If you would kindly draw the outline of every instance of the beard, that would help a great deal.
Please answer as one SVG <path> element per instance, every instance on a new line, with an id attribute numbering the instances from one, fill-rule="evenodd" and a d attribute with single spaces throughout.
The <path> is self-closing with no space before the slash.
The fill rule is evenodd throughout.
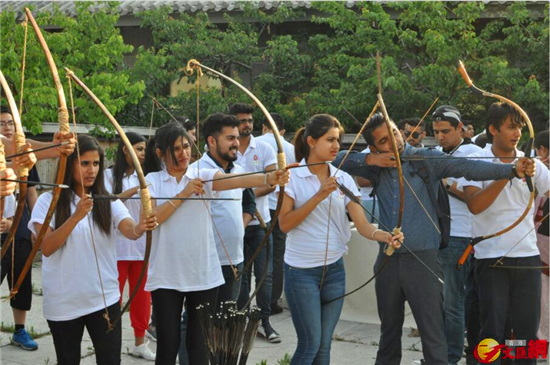
<path id="1" fill-rule="evenodd" d="M 252 128 L 244 128 L 243 130 L 239 132 L 240 136 L 242 136 L 246 137 L 250 135 L 251 135 L 252 131 Z"/>
<path id="2" fill-rule="evenodd" d="M 222 152 L 218 147 L 216 150 L 216 154 L 222 159 L 228 162 L 233 162 L 237 160 L 237 154 L 235 153 L 234 155 L 230 154 L 230 151 L 236 151 L 238 147 L 230 148 L 228 152 Z"/>

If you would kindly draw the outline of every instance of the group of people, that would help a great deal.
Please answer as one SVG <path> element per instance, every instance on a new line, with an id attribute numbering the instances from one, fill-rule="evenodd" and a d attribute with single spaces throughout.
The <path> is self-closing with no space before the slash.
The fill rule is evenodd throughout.
<path id="1" fill-rule="evenodd" d="M 423 363 L 438 365 L 457 364 L 463 355 L 465 326 L 468 333 L 469 354 L 481 339 L 492 338 L 503 344 L 505 339 L 548 339 L 548 327 L 541 324 L 541 306 L 548 308 L 548 272 L 541 274 L 540 267 L 548 264 L 548 233 L 543 230 L 548 208 L 548 130 L 534 141 L 539 160 L 517 149 L 525 122 L 513 107 L 502 102 L 491 105 L 486 121 L 487 146 L 482 149 L 473 144 L 458 109 L 447 105 L 439 106 L 430 118 L 439 149 L 420 146 L 427 127 L 414 118 L 398 125 L 376 112 L 367 122 L 362 134 L 369 148 L 362 152 L 339 151 L 343 128 L 336 118 L 327 114 L 313 115 L 295 135 L 293 143 L 284 142 L 287 169 L 277 169 L 276 142 L 269 120 L 263 120 L 263 136 L 253 137 L 254 107 L 240 103 L 232 105 L 227 113 L 213 113 L 201 123 L 198 136 L 190 132 L 195 128 L 184 120 L 166 122 L 149 141 L 136 133 L 126 133 L 146 177 L 154 213 L 142 213 L 138 175 L 128 148 L 120 142 L 114 166 L 107 168 L 103 149 L 92 136 L 55 135 L 68 143 L 39 158 L 68 155 L 63 189 L 42 245 L 44 313 L 51 330 L 59 364 L 79 364 L 81 339 L 85 327 L 92 338 L 98 364 L 118 364 L 121 360 L 121 324 L 110 330 L 108 321 L 120 313 L 122 296 L 127 280 L 133 291 L 145 261 L 145 231 L 152 231 L 152 246 L 146 276 L 129 310 L 136 343 L 131 353 L 162 364 L 174 364 L 179 353 L 181 363 L 208 365 L 208 354 L 196 307 L 209 302 L 212 313 L 225 301 L 235 301 L 243 310 L 250 303 L 252 271 L 258 288 L 256 302 L 261 311 L 259 332 L 269 343 L 282 341 L 269 320 L 284 292 L 298 339 L 291 365 L 329 364 L 332 336 L 341 314 L 346 286 L 344 260 L 351 235 L 350 218 L 361 236 L 379 243 L 375 285 L 381 328 L 376 364 L 400 364 L 405 301 L 410 304 L 422 340 Z M 15 242 L 15 256 L 24 257 L 18 241 L 31 245 L 30 233 L 35 236 L 42 229 L 53 194 L 46 192 L 37 197 L 32 193 L 24 228 L 31 232 Z M 0 191 L 6 202 L 2 222 L 2 232 L 9 230 L 9 220 L 13 213 L 13 183 L 4 183 Z M 443 236 L 437 200 L 448 193 L 451 218 L 450 237 Z M 17 331 L 25 328 L 19 312 L 30 310 L 30 299 L 21 298 L 24 287 L 12 302 Z M 454 267 L 473 237 L 485 237 L 460 271 Z M 525 211 L 530 193 L 527 180 L 532 181 L 538 194 L 537 203 L 513 229 L 506 231 Z M 156 355 L 147 347 L 145 336 L 151 314 L 151 305 L 156 328 Z M 9 140 L 10 112 L 2 110 L 2 131 L 7 148 L 13 143 Z M 361 207 L 359 186 L 367 190 L 377 201 L 376 205 L 364 198 Z M 283 136 L 285 120 L 274 112 L 271 116 Z M 33 165 L 33 156 L 15 158 L 12 163 Z M 399 179 L 404 179 L 404 207 L 400 206 Z M 2 262 L 2 278 L 10 273 L 11 261 Z M 273 219 L 280 194 L 284 194 L 277 220 Z M 401 230 L 387 231 L 397 226 L 400 209 L 403 213 Z M 13 178 L 13 171 L 8 168 L 1 177 Z M 266 238 L 266 226 L 275 225 L 270 236 Z M 372 224 L 371 214 L 381 221 L 379 226 Z M 273 248 L 270 256 L 265 240 Z"/>

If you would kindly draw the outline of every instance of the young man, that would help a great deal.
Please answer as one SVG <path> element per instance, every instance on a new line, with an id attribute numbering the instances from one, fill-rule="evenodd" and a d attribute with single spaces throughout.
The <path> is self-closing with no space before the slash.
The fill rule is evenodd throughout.
<path id="1" fill-rule="evenodd" d="M 2 260 L 0 282 L 7 276 L 9 288 L 18 277 L 32 249 L 31 233 L 27 227 L 31 212 L 38 197 L 36 189 L 36 185 L 28 185 L 24 211 L 17 229 L 14 240 Z M 38 349 L 38 345 L 32 338 L 25 328 L 27 312 L 31 309 L 32 297 L 32 284 L 31 271 L 29 271 L 22 284 L 18 295 L 10 300 L 10 304 L 12 309 L 15 327 L 15 331 L 12 337 L 12 344 L 19 346 L 24 349 L 30 351 Z M 2 108 L 0 114 L 0 134 L 11 141 L 15 133 L 15 127 L 12 115 L 8 109 Z M 40 182 L 35 165 L 29 172 L 28 181 Z M 8 231 L 5 231 L 2 235 L 2 244 L 7 239 Z M 12 277 L 12 257 L 14 265 L 13 269 L 14 277 Z M 11 154 L 12 150 L 7 153 Z"/>
<path id="2" fill-rule="evenodd" d="M 541 266 L 541 262 L 534 225 L 534 207 L 531 207 L 526 217 L 513 229 L 499 236 L 481 241 L 475 247 L 475 272 L 481 312 L 481 329 L 479 339 L 492 338 L 502 345 L 507 338 L 504 328 L 508 315 L 511 320 L 511 325 L 515 339 L 526 340 L 526 344 L 537 339 L 540 318 L 541 274 L 539 270 L 524 268 Z M 487 235 L 505 229 L 515 222 L 525 211 L 530 194 L 525 179 L 491 179 L 487 176 L 485 181 L 477 182 L 462 180 L 469 210 L 474 214 L 472 233 L 474 237 Z M 491 145 L 470 157 L 494 157 L 491 161 L 494 166 L 502 166 L 524 156 L 523 152 L 517 149 L 525 122 L 517 111 L 508 104 L 498 102 L 490 107 L 486 123 L 486 133 Z M 549 178 L 548 169 L 540 160 L 536 160 L 536 174 L 532 179 L 535 189 L 542 195 L 549 195 Z M 498 261 L 503 268 L 490 267 Z M 538 360 L 532 359 L 523 363 L 533 364 Z M 493 364 L 500 364 L 499 358 Z"/>
<path id="3" fill-rule="evenodd" d="M 444 326 L 443 285 L 424 266 L 402 246 L 388 259 L 384 269 L 377 275 L 375 286 L 379 315 L 381 322 L 381 336 L 377 355 L 376 364 L 391 365 L 401 363 L 401 338 L 404 319 L 404 304 L 407 300 L 411 308 L 420 333 L 424 358 L 429 365 L 448 365 Z M 351 174 L 369 179 L 374 183 L 380 205 L 380 221 L 390 229 L 397 225 L 397 216 L 400 206 L 397 166 L 388 129 L 381 114 L 375 114 L 369 121 L 363 135 L 371 150 L 371 154 L 351 153 L 342 166 L 343 170 Z M 433 271 L 442 278 L 442 270 L 438 260 L 441 237 L 438 231 L 431 221 L 438 222 L 435 209 L 428 194 L 426 183 L 419 175 L 411 162 L 402 161 L 403 174 L 407 182 L 404 193 L 405 201 L 402 231 L 407 238 L 404 243 Z M 453 160 L 447 157 L 441 152 L 426 148 L 415 148 L 404 142 L 394 123 L 390 121 L 400 156 L 420 155 L 425 156 L 439 156 L 439 159 L 427 159 L 423 162 L 429 173 L 431 190 L 436 192 L 440 180 L 444 178 L 465 176 L 473 180 L 482 180 L 488 177 L 500 179 L 511 178 L 517 174 L 524 177 L 524 171 L 532 173 L 533 162 L 525 158 L 517 161 L 515 165 L 496 165 L 480 161 Z M 381 244 L 379 256 L 375 265 L 375 271 L 387 260 Z M 334 162 L 337 167 L 344 157 L 343 151 Z M 428 211 L 431 219 L 422 213 L 424 208 Z M 415 192 L 417 199 L 411 190 Z"/>
<path id="4" fill-rule="evenodd" d="M 276 169 L 276 154 L 269 144 L 256 140 L 252 134 L 253 126 L 253 108 L 246 104 L 238 103 L 231 106 L 229 114 L 234 115 L 239 122 L 239 147 L 237 155 L 237 164 L 244 168 L 245 172 L 254 172 Z M 269 321 L 271 313 L 272 280 L 273 260 L 271 254 L 266 261 L 266 245 L 254 261 L 253 267 L 257 285 L 263 274 L 265 266 L 267 264 L 267 275 L 256 297 L 257 304 L 260 309 L 261 324 L 258 331 L 263 336 L 270 342 L 276 343 L 281 341 L 280 335 L 273 329 Z M 245 238 L 244 243 L 245 267 L 249 257 L 253 255 L 265 237 L 265 233 L 258 220 L 252 220 L 245 230 Z M 270 217 L 268 199 L 268 195 L 274 191 L 275 187 L 254 188 L 257 210 L 266 224 L 270 224 Z M 250 281 L 250 272 L 243 274 L 238 304 L 241 309 L 248 300 L 251 288 Z M 270 236 L 268 244 L 272 244 Z"/>
<path id="5" fill-rule="evenodd" d="M 475 135 L 475 131 L 473 123 L 473 121 L 462 121 L 464 126 L 463 127 L 463 138 L 466 139 L 472 140 L 472 139 Z"/>
<path id="6" fill-rule="evenodd" d="M 445 328 L 449 365 L 455 365 L 461 360 L 464 349 L 465 303 L 465 286 L 470 268 L 470 264 L 461 270 L 456 269 L 457 262 L 468 245 L 472 236 L 471 232 L 472 216 L 466 204 L 462 187 L 454 180 L 449 178 L 445 181 L 449 197 L 451 217 L 451 236 L 448 248 L 440 250 L 440 257 L 443 268 L 445 284 L 444 289 Z M 470 141 L 462 138 L 463 125 L 460 112 L 453 106 L 444 105 L 437 108 L 432 116 L 434 135 L 439 144 L 438 150 L 455 157 L 464 157 L 482 150 Z"/>
<path id="7" fill-rule="evenodd" d="M 278 220 L 272 232 L 273 250 L 273 274 L 272 289 L 271 308 L 272 314 L 282 313 L 283 309 L 278 303 L 283 291 L 283 269 L 286 235 L 280 229 Z M 256 140 L 268 143 L 276 152 L 277 148 L 276 141 L 268 120 L 264 116 L 262 131 L 262 136 L 257 137 Z M 290 143 L 283 139 L 282 141 L 286 159 L 287 166 L 295 162 L 294 146 Z M 280 135 L 284 136 L 285 131 L 284 120 L 278 113 L 271 113 L 271 116 L 277 126 Z M 271 192 L 268 197 L 271 220 L 276 210 L 277 200 L 277 193 Z"/>
<path id="8" fill-rule="evenodd" d="M 424 120 L 419 125 L 420 119 L 418 118 L 412 118 L 408 120 L 405 126 L 404 136 L 405 140 L 414 147 L 425 147 L 422 143 L 423 139 L 426 135 L 426 125 Z"/>

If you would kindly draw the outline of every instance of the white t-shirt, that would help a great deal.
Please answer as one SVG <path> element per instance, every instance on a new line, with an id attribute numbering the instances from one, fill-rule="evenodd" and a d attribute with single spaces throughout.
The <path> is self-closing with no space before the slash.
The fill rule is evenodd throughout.
<path id="1" fill-rule="evenodd" d="M 14 216 L 15 215 L 16 205 L 16 200 L 14 194 L 13 194 L 6 196 L 4 199 L 4 206 L 3 217 L 6 218 L 10 218 Z"/>
<path id="2" fill-rule="evenodd" d="M 102 292 L 97 266 L 99 265 L 107 307 L 119 301 L 120 296 L 118 276 L 116 250 L 114 244 L 113 233 L 124 219 L 131 217 L 125 206 L 119 201 L 111 201 L 111 234 L 107 235 L 92 223 L 93 243 L 89 223 L 93 221 L 92 212 L 78 223 L 70 234 L 65 244 L 49 257 L 42 256 L 43 313 L 46 320 L 59 321 L 68 321 L 95 312 L 104 308 Z M 43 224 L 52 199 L 52 193 L 48 192 L 41 195 L 34 206 L 28 228 L 34 235 L 39 234 L 34 223 Z M 75 212 L 76 206 L 81 199 L 74 194 L 74 199 L 71 205 L 71 215 Z M 55 213 L 49 225 L 53 229 L 55 229 Z M 97 252 L 97 265 L 94 252 L 93 241 Z"/>
<path id="3" fill-rule="evenodd" d="M 269 165 L 272 165 L 277 163 L 275 151 L 271 147 L 270 145 L 264 142 L 258 141 L 255 137 L 251 135 L 250 143 L 243 155 L 239 150 L 237 154 L 238 158 L 236 164 L 240 165 L 247 172 L 256 172 L 266 170 Z M 255 198 L 257 209 L 264 220 L 265 223 L 269 223 L 271 219 L 269 209 L 268 195 Z M 259 225 L 259 221 L 255 219 L 249 223 L 249 226 L 255 225 Z"/>
<path id="4" fill-rule="evenodd" d="M 285 154 L 286 162 L 287 166 L 295 162 L 295 150 L 293 145 L 285 140 L 281 137 L 283 148 Z M 255 138 L 256 140 L 268 143 L 272 148 L 275 153 L 278 150 L 275 138 L 273 133 L 267 133 Z M 269 209 L 274 210 L 276 209 L 277 201 L 277 193 L 274 191 L 268 195 Z"/>
<path id="5" fill-rule="evenodd" d="M 214 221 L 213 230 L 213 234 L 216 244 L 218 255 L 221 265 L 239 264 L 244 261 L 244 228 L 242 216 L 243 212 L 242 207 L 242 201 L 243 189 L 233 189 L 216 193 L 217 198 L 225 198 L 240 199 L 237 201 L 212 201 L 210 204 L 212 219 Z M 205 153 L 200 160 L 194 163 L 189 167 L 195 169 L 200 165 L 200 169 L 217 169 L 223 173 L 223 168 L 219 167 L 209 155 Z M 230 172 L 233 173 L 243 173 L 244 169 L 238 165 L 234 165 Z M 231 261 L 230 262 L 224 249 L 224 244 Z"/>
<path id="6" fill-rule="evenodd" d="M 146 240 L 146 236 L 145 234 L 137 240 L 134 241 L 126 238 L 117 230 L 114 235 L 115 239 L 115 244 L 117 252 L 117 259 L 120 261 L 124 260 L 129 261 L 143 261 L 145 252 Z M 140 222 L 141 218 L 141 200 L 129 199 L 123 202 L 135 222 Z M 139 180 L 136 171 L 130 176 L 124 175 L 122 182 L 122 192 L 134 187 L 139 186 Z M 112 194 L 114 189 L 114 181 L 113 170 L 109 168 L 105 170 L 104 177 L 105 175 L 105 187 L 108 192 Z M 139 197 L 139 193 L 133 196 L 135 197 Z"/>
<path id="7" fill-rule="evenodd" d="M 361 199 L 361 200 L 366 201 L 373 200 L 373 196 L 372 198 L 370 195 L 373 190 L 373 187 L 360 187 Z M 361 153 L 370 153 L 370 149 L 368 146 L 367 148 L 361 151 Z"/>
<path id="8" fill-rule="evenodd" d="M 525 210 L 530 194 L 525 179 L 514 178 L 507 183 L 494 202 L 484 211 L 474 216 L 472 227 L 472 236 L 476 237 L 498 232 L 508 227 L 519 218 Z M 505 255 L 509 257 L 528 257 L 538 255 L 536 233 L 534 229 L 534 207 L 531 208 L 527 216 L 512 230 L 500 236 L 482 241 L 475 246 L 475 258 L 482 259 L 501 257 Z M 549 190 L 549 176 L 548 169 L 540 160 L 535 160 L 536 166 L 536 174 L 533 178 L 533 183 L 538 191 L 545 193 Z M 461 179 L 462 186 L 475 186 L 482 189 L 491 184 L 492 180 L 478 182 Z M 495 157 L 490 145 L 481 151 L 470 156 Z M 523 152 L 516 150 L 516 156 L 520 157 L 525 156 Z M 493 163 L 501 163 L 499 159 L 494 158 Z M 518 242 L 512 251 L 507 252 Z"/>
<path id="9" fill-rule="evenodd" d="M 469 210 L 466 203 L 460 200 L 455 198 L 449 194 L 449 200 L 451 216 L 451 231 L 450 235 L 454 237 L 464 237 L 468 238 L 472 237 L 471 233 L 473 216 Z M 466 144 L 464 145 L 460 145 L 451 155 L 455 157 L 464 157 L 483 150 L 475 144 Z M 446 178 L 450 182 L 457 182 L 457 188 L 462 191 L 463 189 L 460 183 L 460 179 Z M 441 151 L 443 149 L 439 146 L 435 148 Z"/>
<path id="10" fill-rule="evenodd" d="M 147 281 L 145 291 L 153 291 L 157 289 L 170 289 L 185 292 L 208 290 L 224 284 L 224 280 L 214 238 L 211 218 L 208 212 L 210 208 L 210 201 L 196 201 L 188 200 L 183 203 L 168 219 L 153 231 L 153 240 Z M 199 177 L 196 169 L 189 168 L 179 183 L 164 170 L 148 174 L 146 178 L 151 196 L 164 197 L 172 197 L 180 193 L 192 179 Z M 200 178 L 204 180 L 211 180 L 218 170 L 200 168 Z M 212 193 L 212 182 L 204 184 L 205 194 L 200 197 L 209 198 L 217 197 Z M 156 200 L 156 205 L 163 205 L 167 200 Z"/>
<path id="11" fill-rule="evenodd" d="M 322 266 L 325 262 L 325 251 L 327 247 L 327 223 L 329 228 L 328 237 L 328 256 L 326 264 L 332 264 L 341 258 L 348 250 L 347 243 L 351 237 L 350 224 L 346 214 L 346 208 L 350 200 L 339 189 L 332 193 L 332 199 L 328 197 L 315 207 L 303 222 L 289 232 L 287 237 L 284 261 L 290 266 L 302 268 L 309 268 Z M 321 185 L 317 177 L 307 167 L 295 169 L 289 182 L 285 188 L 285 193 L 294 200 L 294 209 L 298 209 L 309 201 L 318 191 Z M 351 176 L 341 170 L 336 173 L 337 181 L 352 191 L 355 196 L 361 196 L 355 183 Z M 331 177 L 336 171 L 336 167 L 329 164 Z M 306 164 L 305 158 L 299 163 L 302 165 Z M 328 217 L 329 207 L 330 205 L 330 224 Z"/>

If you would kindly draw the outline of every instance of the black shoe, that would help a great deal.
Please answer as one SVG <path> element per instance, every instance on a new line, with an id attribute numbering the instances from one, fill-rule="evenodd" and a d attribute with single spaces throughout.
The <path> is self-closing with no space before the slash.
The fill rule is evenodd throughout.
<path id="1" fill-rule="evenodd" d="M 277 303 L 273 303 L 275 304 L 271 304 L 271 312 L 273 315 L 282 313 L 284 308 Z"/>
<path id="2" fill-rule="evenodd" d="M 260 326 L 258 328 L 258 334 L 262 335 L 268 342 L 273 343 L 279 343 L 281 342 L 281 338 L 279 334 L 273 329 L 268 319 L 262 319 L 261 322 Z"/>

